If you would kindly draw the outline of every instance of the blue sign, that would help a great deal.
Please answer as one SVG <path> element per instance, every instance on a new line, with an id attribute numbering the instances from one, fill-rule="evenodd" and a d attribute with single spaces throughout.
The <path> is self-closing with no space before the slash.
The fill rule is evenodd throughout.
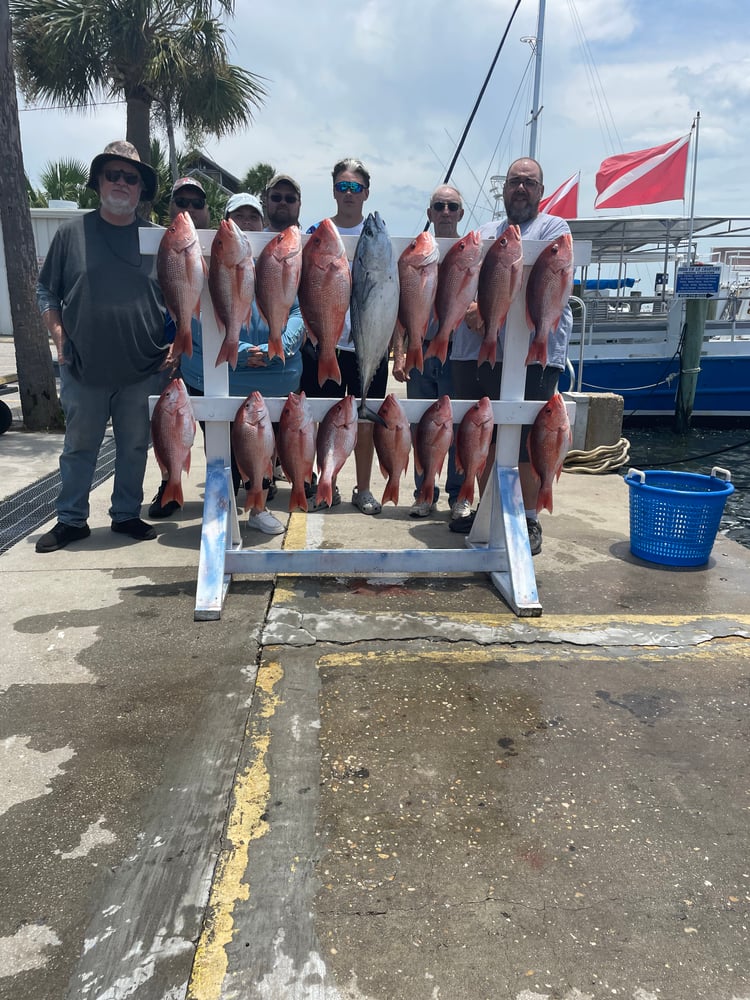
<path id="1" fill-rule="evenodd" d="M 675 294 L 680 297 L 703 298 L 708 298 L 718 294 L 721 274 L 721 265 L 690 265 L 677 268 Z"/>

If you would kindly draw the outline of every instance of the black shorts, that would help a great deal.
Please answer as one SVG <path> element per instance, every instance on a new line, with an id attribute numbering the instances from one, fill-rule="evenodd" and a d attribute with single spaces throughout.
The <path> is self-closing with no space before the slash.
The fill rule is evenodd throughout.
<path id="1" fill-rule="evenodd" d="M 307 341 L 302 349 L 303 369 L 301 388 L 309 398 L 342 398 L 347 395 L 353 395 L 359 400 L 362 395 L 362 383 L 356 358 L 355 351 L 337 350 L 337 358 L 342 377 L 341 386 L 332 380 L 328 380 L 320 387 L 318 383 L 318 363 L 316 347 Z M 376 399 L 382 399 L 386 396 L 388 376 L 388 354 L 385 355 L 374 375 L 367 396 Z"/>
<path id="2" fill-rule="evenodd" d="M 452 373 L 456 399 L 478 399 L 486 395 L 492 400 L 499 400 L 502 369 L 501 362 L 491 367 L 487 361 L 478 367 L 474 361 L 454 361 L 452 363 Z M 538 364 L 527 366 L 524 395 L 525 400 L 548 400 L 556 393 L 561 369 L 554 367 L 543 367 Z M 524 425 L 522 429 L 519 461 L 526 463 L 529 459 L 526 443 L 530 429 L 529 425 Z M 494 441 L 496 434 L 496 427 L 492 437 Z"/>

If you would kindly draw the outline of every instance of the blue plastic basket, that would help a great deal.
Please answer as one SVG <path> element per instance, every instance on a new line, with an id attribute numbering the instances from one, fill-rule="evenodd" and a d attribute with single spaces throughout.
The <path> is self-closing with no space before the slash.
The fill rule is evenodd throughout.
<path id="1" fill-rule="evenodd" d="M 633 555 L 645 560 L 671 566 L 698 566 L 707 563 L 718 530 L 726 499 L 734 491 L 729 471 L 714 467 L 710 476 L 678 472 L 655 470 L 644 472 L 631 468 L 624 480 L 630 488 L 630 549 Z"/>

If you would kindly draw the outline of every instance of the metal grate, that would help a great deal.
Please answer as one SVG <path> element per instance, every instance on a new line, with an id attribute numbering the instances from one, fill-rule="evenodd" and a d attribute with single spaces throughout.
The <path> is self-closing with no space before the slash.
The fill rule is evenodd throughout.
<path id="1" fill-rule="evenodd" d="M 36 530 L 54 516 L 56 499 L 61 485 L 61 479 L 59 471 L 42 478 L 1 501 L 0 502 L 0 554 Z M 91 488 L 98 486 L 114 473 L 115 457 L 115 443 L 112 437 L 105 439 L 101 447 Z"/>

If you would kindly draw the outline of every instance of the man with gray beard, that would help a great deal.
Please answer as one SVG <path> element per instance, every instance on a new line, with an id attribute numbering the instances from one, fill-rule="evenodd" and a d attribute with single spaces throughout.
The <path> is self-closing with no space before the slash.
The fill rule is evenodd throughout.
<path id="1" fill-rule="evenodd" d="M 156 172 L 142 161 L 135 147 L 127 141 L 114 141 L 92 160 L 87 185 L 99 194 L 99 208 L 62 225 L 53 238 L 37 283 L 37 300 L 43 319 L 57 349 L 60 372 L 60 397 L 66 421 L 64 444 L 60 462 L 61 487 L 56 503 L 58 523 L 36 541 L 36 552 L 49 553 L 88 537 L 89 496 L 101 444 L 110 419 L 116 447 L 115 472 L 109 512 L 112 531 L 139 541 L 156 537 L 154 528 L 139 518 L 150 433 L 148 396 L 160 394 L 165 378 L 162 370 L 169 346 L 165 341 L 165 308 L 156 275 L 156 256 L 140 254 L 139 228 L 153 225 L 135 215 L 140 201 L 152 202 L 157 190 Z"/>

